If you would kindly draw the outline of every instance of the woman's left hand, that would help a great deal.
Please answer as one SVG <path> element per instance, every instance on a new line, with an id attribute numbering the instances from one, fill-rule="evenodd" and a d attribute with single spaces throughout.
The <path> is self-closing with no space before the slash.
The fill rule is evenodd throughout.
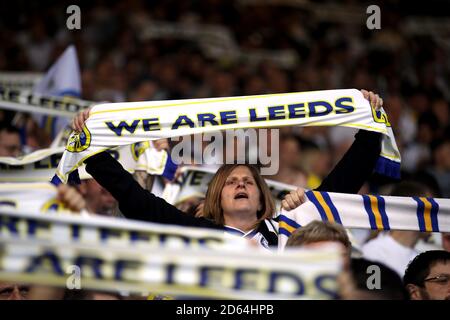
<path id="1" fill-rule="evenodd" d="M 379 95 L 374 93 L 374 92 L 362 89 L 360 90 L 366 100 L 367 99 L 370 103 L 370 104 L 376 111 L 380 110 L 383 105 L 383 100 Z"/>
<path id="2" fill-rule="evenodd" d="M 282 209 L 288 211 L 292 210 L 296 208 L 305 202 L 306 202 L 305 192 L 303 188 L 298 188 L 285 196 L 284 200 L 282 200 L 281 205 Z"/>
<path id="3" fill-rule="evenodd" d="M 169 144 L 168 139 L 164 138 L 162 139 L 154 140 L 153 142 L 153 146 L 158 150 L 156 151 L 167 150 L 165 151 L 169 150 Z"/>

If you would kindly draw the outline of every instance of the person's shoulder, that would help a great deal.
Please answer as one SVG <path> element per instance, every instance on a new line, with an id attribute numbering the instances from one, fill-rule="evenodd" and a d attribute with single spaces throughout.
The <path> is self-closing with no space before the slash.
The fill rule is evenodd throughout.
<path id="1" fill-rule="evenodd" d="M 379 234 L 378 236 L 370 240 L 364 244 L 363 244 L 361 248 L 363 252 L 372 251 L 380 249 L 380 250 L 384 247 L 389 244 L 390 241 L 389 240 L 386 234 Z"/>

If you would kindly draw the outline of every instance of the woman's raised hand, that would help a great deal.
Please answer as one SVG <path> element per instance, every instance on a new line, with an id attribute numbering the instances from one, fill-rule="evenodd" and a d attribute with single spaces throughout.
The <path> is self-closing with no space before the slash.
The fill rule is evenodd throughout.
<path id="1" fill-rule="evenodd" d="M 361 90 L 360 90 L 366 100 L 367 99 L 370 103 L 370 104 L 376 111 L 380 110 L 383 105 L 383 99 L 377 94 L 371 91 L 368 91 L 363 89 Z"/>
<path id="2" fill-rule="evenodd" d="M 296 208 L 305 202 L 306 202 L 305 192 L 303 188 L 299 188 L 297 189 L 292 191 L 288 194 L 285 197 L 283 201 L 282 199 L 281 205 L 282 209 L 288 211 L 292 210 Z"/>
<path id="3" fill-rule="evenodd" d="M 73 118 L 72 123 L 72 129 L 77 132 L 81 132 L 85 124 L 85 122 L 88 118 L 92 107 L 90 107 L 80 112 Z"/>

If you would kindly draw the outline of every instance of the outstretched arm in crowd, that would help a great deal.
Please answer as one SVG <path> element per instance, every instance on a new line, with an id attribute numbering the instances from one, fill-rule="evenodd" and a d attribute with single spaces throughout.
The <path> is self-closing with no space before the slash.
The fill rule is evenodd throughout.
<path id="1" fill-rule="evenodd" d="M 146 221 L 179 225 L 212 228 L 220 228 L 212 222 L 204 218 L 196 218 L 187 215 L 175 207 L 141 187 L 131 174 L 124 169 L 121 164 L 114 159 L 108 152 L 102 152 L 85 160 L 87 172 L 93 176 L 96 181 L 112 194 L 114 198 L 118 201 L 120 210 L 127 218 Z M 89 108 L 75 117 L 72 122 L 73 129 L 80 132 L 82 129 L 86 120 L 89 116 Z M 156 146 L 161 146 L 157 142 Z"/>
<path id="2" fill-rule="evenodd" d="M 116 160 L 107 152 L 102 152 L 85 160 L 86 166 L 86 171 L 94 177 L 96 181 L 112 194 L 114 198 L 118 201 L 120 210 L 127 218 L 162 223 L 199 227 L 213 228 L 218 227 L 212 222 L 204 218 L 195 218 L 184 213 L 161 198 L 158 197 L 141 187 L 131 174 L 124 169 L 120 163 Z"/>
<path id="3" fill-rule="evenodd" d="M 368 178 L 372 174 L 381 151 L 381 133 L 363 130 L 359 130 L 355 136 L 355 140 L 350 148 L 339 162 L 316 190 L 321 191 L 347 193 L 357 193 Z M 371 106 L 377 110 L 382 107 L 383 101 L 377 94 L 365 90 L 361 90 L 365 98 L 370 102 Z"/>

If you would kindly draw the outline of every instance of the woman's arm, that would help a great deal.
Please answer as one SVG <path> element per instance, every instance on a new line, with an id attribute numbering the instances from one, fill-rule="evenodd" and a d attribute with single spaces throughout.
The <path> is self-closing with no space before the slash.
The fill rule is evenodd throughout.
<path id="1" fill-rule="evenodd" d="M 316 190 L 320 191 L 349 193 L 357 193 L 365 182 L 371 175 L 375 167 L 381 151 L 381 140 L 382 134 L 370 131 L 360 130 L 355 136 L 355 141 L 347 152 L 327 177 L 323 180 L 321 184 Z M 383 99 L 371 91 L 361 90 L 364 98 L 368 100 L 372 108 L 376 110 L 380 109 L 383 104 Z"/>
<path id="2" fill-rule="evenodd" d="M 142 188 L 136 180 L 107 152 L 102 152 L 85 160 L 86 166 L 86 171 L 101 185 L 112 194 L 114 198 L 118 201 L 120 210 L 127 218 L 146 221 L 196 227 L 221 228 L 211 221 L 204 218 L 195 218 L 184 213 L 161 198 Z"/>

